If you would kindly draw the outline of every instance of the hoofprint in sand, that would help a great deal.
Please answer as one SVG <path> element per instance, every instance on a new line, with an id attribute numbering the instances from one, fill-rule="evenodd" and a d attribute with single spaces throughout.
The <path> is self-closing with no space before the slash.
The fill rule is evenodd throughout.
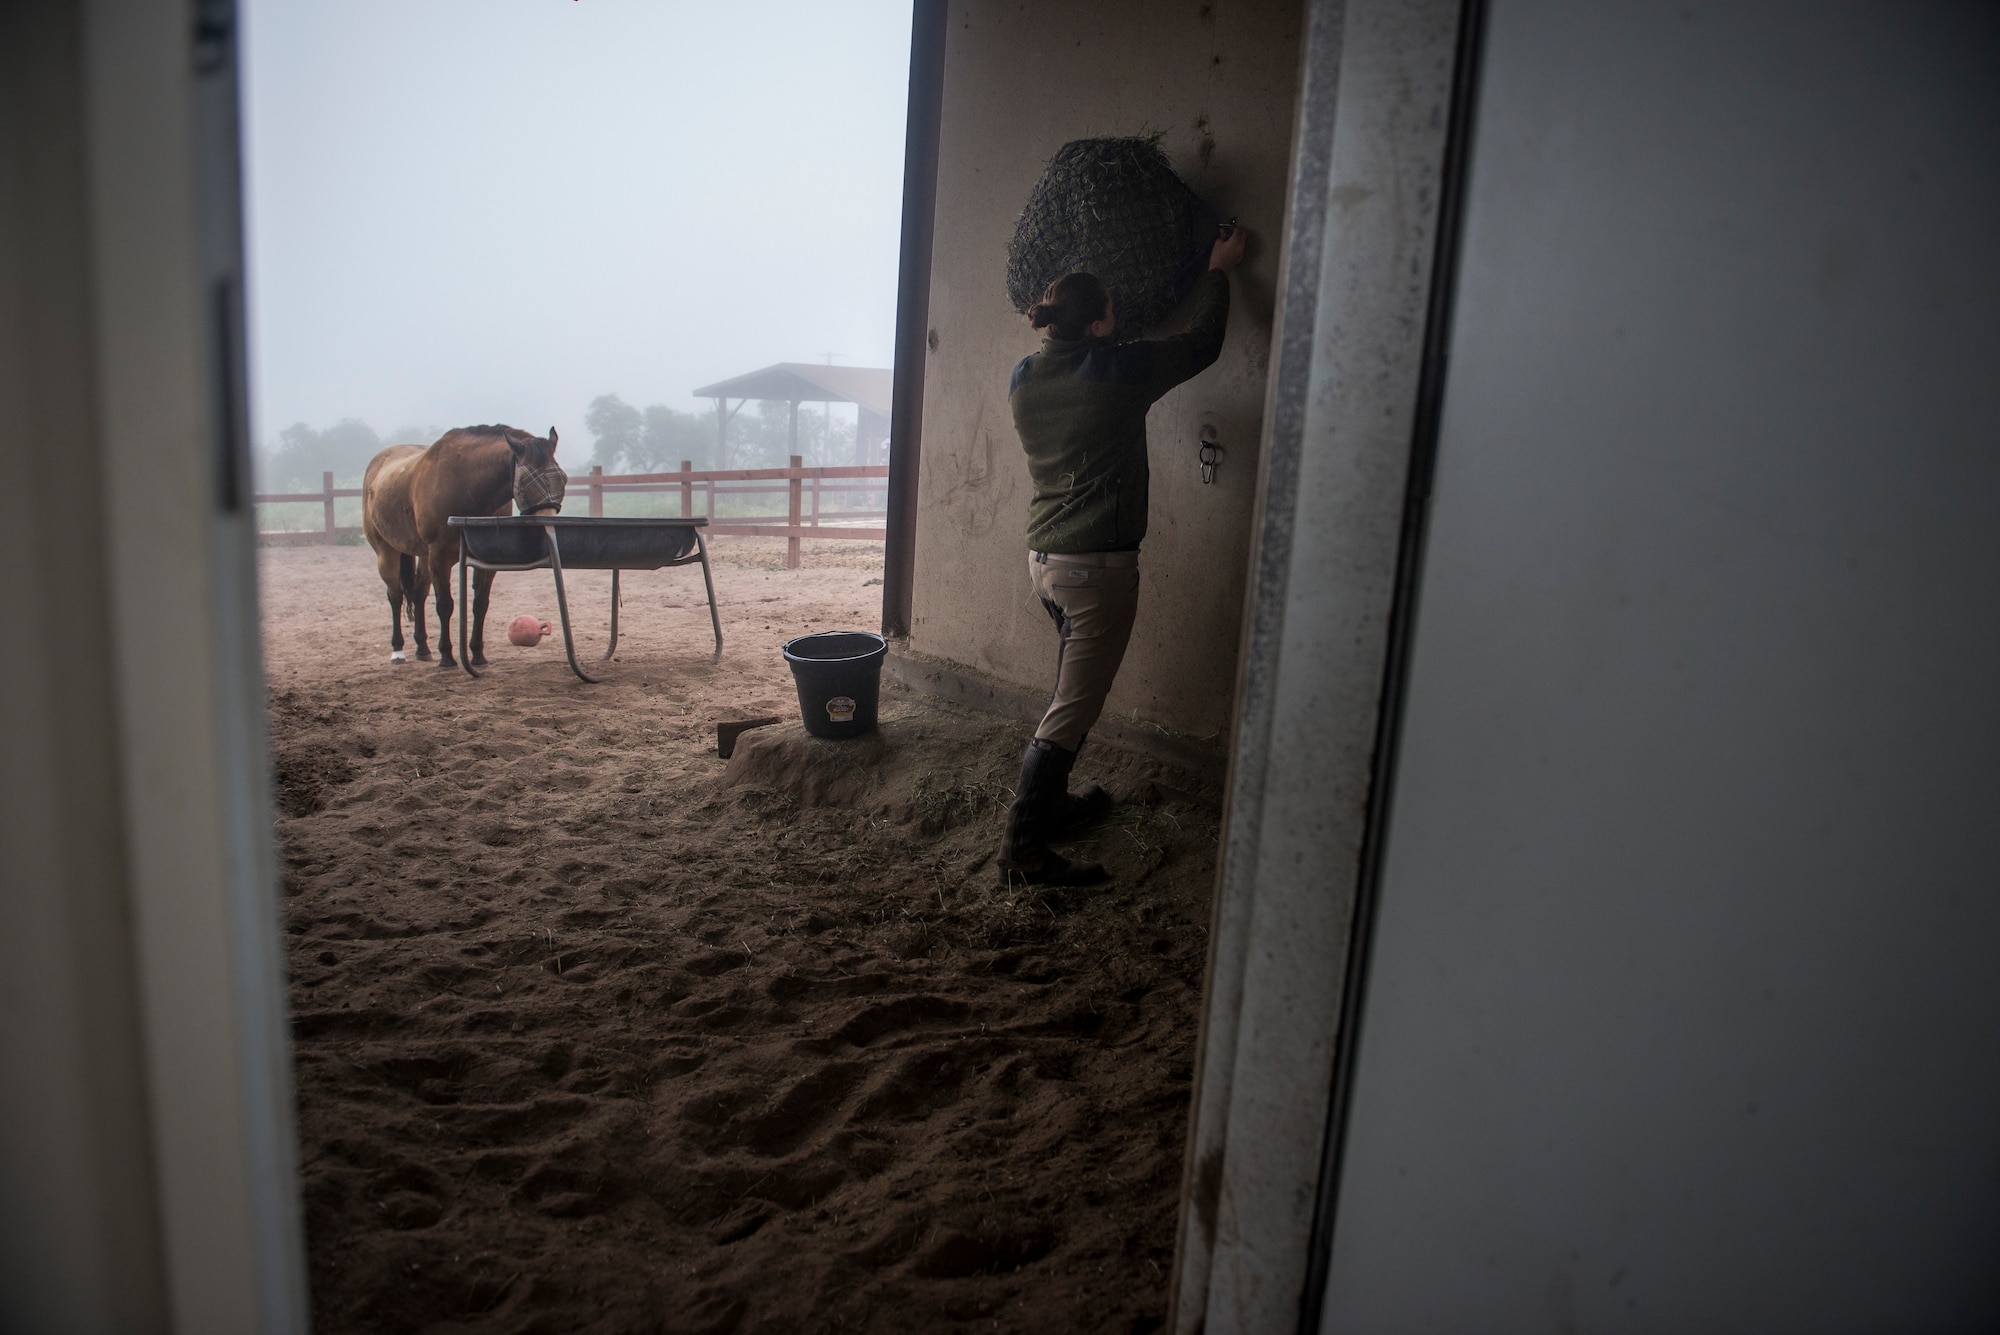
<path id="1" fill-rule="evenodd" d="M 1003 894 L 987 861 L 1027 729 L 886 688 L 879 736 L 845 744 L 811 740 L 795 722 L 746 734 L 732 762 L 714 756 L 716 721 L 797 711 L 779 643 L 806 631 L 870 627 L 879 615 L 879 548 L 826 542 L 788 573 L 778 543 L 718 542 L 726 651 L 713 666 L 698 569 L 629 576 L 619 655 L 598 687 L 575 681 L 556 642 L 520 650 L 496 633 L 485 680 L 387 659 L 387 607 L 365 548 L 267 549 L 262 567 L 315 1327 L 320 1331 L 1145 1331 L 1164 1316 L 1216 827 L 1214 780 L 1170 771 L 1107 747 L 1088 748 L 1078 772 L 1128 799 L 1079 846 L 1117 873 L 1106 888 Z M 608 576 L 579 572 L 569 582 L 581 653 L 604 643 Z M 551 611 L 548 574 L 501 574 L 492 615 Z"/>

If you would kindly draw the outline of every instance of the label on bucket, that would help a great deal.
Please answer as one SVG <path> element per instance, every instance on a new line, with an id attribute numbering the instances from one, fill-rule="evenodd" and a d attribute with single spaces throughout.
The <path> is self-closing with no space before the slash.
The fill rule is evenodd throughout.
<path id="1" fill-rule="evenodd" d="M 838 696 L 828 700 L 825 707 L 830 720 L 837 722 L 848 722 L 852 720 L 856 709 L 856 702 L 852 697 Z"/>

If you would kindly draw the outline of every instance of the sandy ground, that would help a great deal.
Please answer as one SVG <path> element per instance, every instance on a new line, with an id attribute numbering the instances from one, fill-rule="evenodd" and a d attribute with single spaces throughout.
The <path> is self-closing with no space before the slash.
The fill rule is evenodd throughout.
<path id="1" fill-rule="evenodd" d="M 1094 745 L 1078 769 L 1122 798 L 1112 816 L 1073 841 L 1116 873 L 1109 886 L 1048 894 L 1003 891 L 988 860 L 1026 729 L 885 687 L 879 734 L 838 744 L 805 735 L 778 644 L 809 629 L 871 628 L 879 621 L 879 546 L 824 542 L 799 572 L 781 570 L 779 542 L 735 540 L 716 569 L 728 652 L 714 665 L 698 569 L 629 576 L 619 654 L 596 687 L 569 676 L 558 641 L 518 650 L 499 631 L 516 612 L 555 613 L 545 572 L 499 576 L 486 679 L 387 659 L 387 606 L 365 547 L 266 549 L 262 566 L 315 1327 L 324 1335 L 353 1331 L 662 1332 L 1150 1331 L 1164 1318 L 1216 829 L 1214 784 Z M 604 645 L 607 575 L 572 576 L 572 615 L 593 658 Z M 715 756 L 715 722 L 768 712 L 793 721 L 746 735 L 732 763 Z"/>

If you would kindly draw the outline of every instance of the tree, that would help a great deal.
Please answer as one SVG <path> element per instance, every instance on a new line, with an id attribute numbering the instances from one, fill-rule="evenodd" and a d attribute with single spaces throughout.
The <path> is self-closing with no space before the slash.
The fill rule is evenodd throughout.
<path id="1" fill-rule="evenodd" d="M 640 447 L 643 418 L 640 411 L 627 404 L 617 394 L 603 394 L 593 400 L 586 411 L 585 424 L 594 439 L 593 461 L 605 467 L 607 471 L 614 471 L 620 457 L 631 454 Z"/>
<path id="2" fill-rule="evenodd" d="M 679 411 L 667 405 L 649 405 L 644 411 L 640 444 L 633 464 L 637 471 L 671 471 L 677 469 L 681 460 L 689 460 L 698 468 L 705 467 L 715 445 L 712 418 Z"/>
<path id="3" fill-rule="evenodd" d="M 318 491 L 324 471 L 334 472 L 336 486 L 349 487 L 358 486 L 370 460 L 382 447 L 382 440 L 366 422 L 349 417 L 320 432 L 301 422 L 282 430 L 280 445 L 267 456 L 264 481 L 260 485 L 282 491 Z"/>
<path id="4" fill-rule="evenodd" d="M 802 407 L 800 430 L 802 452 L 808 464 L 816 466 L 837 466 L 853 464 L 856 422 L 834 414 L 831 405 L 823 404 L 810 409 Z M 808 436 L 808 412 L 812 421 Z"/>
<path id="5" fill-rule="evenodd" d="M 729 424 L 729 468 L 783 467 L 789 452 L 789 401 L 761 400 L 754 403 L 755 411 L 739 411 Z"/>
<path id="6" fill-rule="evenodd" d="M 595 439 L 593 460 L 610 472 L 672 472 L 686 459 L 699 468 L 784 467 L 793 448 L 790 426 L 791 403 L 780 400 L 754 401 L 730 417 L 727 460 L 715 458 L 716 426 L 713 412 L 689 413 L 658 403 L 641 410 L 628 405 L 616 394 L 603 394 L 591 402 L 584 421 Z M 855 425 L 819 404 L 800 404 L 796 450 L 810 465 L 841 465 L 852 461 Z"/>

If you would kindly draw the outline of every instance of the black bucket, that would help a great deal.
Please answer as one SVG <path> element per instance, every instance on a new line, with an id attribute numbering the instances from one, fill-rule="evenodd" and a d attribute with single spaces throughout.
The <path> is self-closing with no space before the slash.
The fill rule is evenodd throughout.
<path id="1" fill-rule="evenodd" d="M 865 632 L 830 632 L 804 636 L 786 642 L 782 648 L 796 682 L 805 727 L 813 735 L 833 740 L 863 735 L 876 727 L 880 672 L 887 646 L 883 636 Z"/>

